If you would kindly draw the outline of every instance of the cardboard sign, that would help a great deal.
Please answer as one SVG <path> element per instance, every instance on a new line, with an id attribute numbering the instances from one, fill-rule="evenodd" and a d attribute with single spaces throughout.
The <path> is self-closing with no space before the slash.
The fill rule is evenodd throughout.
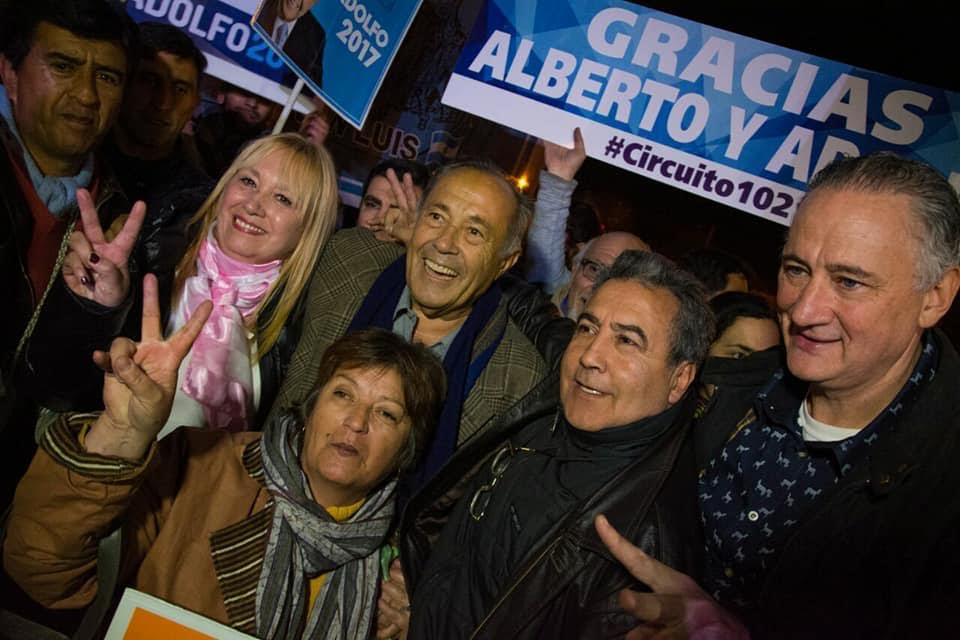
<path id="1" fill-rule="evenodd" d="M 957 185 L 960 171 L 960 95 L 770 44 L 619 0 L 487 0 L 445 91 L 443 103 L 554 142 L 571 145 L 573 127 L 581 127 L 591 157 L 785 225 L 789 223 L 810 178 L 839 154 L 862 155 L 883 149 L 930 163 Z"/>
<path id="2" fill-rule="evenodd" d="M 124 592 L 107 632 L 104 640 L 170 640 L 174 638 L 181 640 L 255 640 L 254 637 L 135 589 L 127 588 Z"/>
<path id="3" fill-rule="evenodd" d="M 338 114 L 357 129 L 362 127 L 389 67 L 419 7 L 422 0 L 341 0 L 322 2 L 314 0 L 264 0 L 257 9 L 253 24 L 259 36 L 272 47 L 272 54 L 279 57 L 302 79 L 312 92 L 319 96 Z"/>
<path id="4" fill-rule="evenodd" d="M 206 73 L 277 103 L 285 104 L 295 80 L 282 60 L 250 25 L 258 0 L 126 0 L 127 13 L 137 22 L 152 21 L 168 23 L 183 30 L 205 54 L 208 64 Z M 306 98 L 300 98 L 294 108 L 303 113 L 311 112 L 312 106 Z"/>

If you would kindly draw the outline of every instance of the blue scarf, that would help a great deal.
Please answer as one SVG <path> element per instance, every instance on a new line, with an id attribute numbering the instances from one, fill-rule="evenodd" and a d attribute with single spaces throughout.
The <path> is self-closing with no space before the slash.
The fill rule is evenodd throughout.
<path id="1" fill-rule="evenodd" d="M 447 378 L 447 392 L 434 436 L 417 466 L 402 479 L 400 488 L 401 504 L 432 477 L 452 455 L 458 440 L 461 412 L 464 401 L 498 345 L 503 333 L 470 362 L 474 343 L 498 307 L 501 297 L 500 286 L 495 282 L 476 302 L 447 352 L 443 362 Z M 392 331 L 397 303 L 406 285 L 405 266 L 406 256 L 401 256 L 381 273 L 366 296 L 351 322 L 347 332 L 370 327 L 379 327 Z"/>
<path id="2" fill-rule="evenodd" d="M 74 176 L 57 177 L 45 176 L 36 164 L 20 135 L 12 111 L 12 107 L 4 87 L 0 84 L 0 114 L 20 145 L 24 164 L 34 187 L 39 197 L 53 216 L 59 219 L 76 204 L 76 189 L 87 188 L 91 183 L 94 165 L 93 154 L 88 154 L 86 161 L 78 174 Z"/>

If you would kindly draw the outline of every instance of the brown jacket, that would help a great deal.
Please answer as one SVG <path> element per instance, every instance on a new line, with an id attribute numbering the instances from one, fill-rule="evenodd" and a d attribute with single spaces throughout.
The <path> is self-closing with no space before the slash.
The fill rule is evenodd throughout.
<path id="1" fill-rule="evenodd" d="M 97 541 L 122 522 L 124 528 L 121 582 L 247 632 L 254 632 L 253 605 L 272 512 L 267 506 L 268 493 L 260 481 L 259 433 L 229 433 L 183 428 L 153 446 L 141 464 L 86 453 L 79 444 L 78 431 L 89 415 L 62 419 L 47 431 L 32 464 L 17 489 L 3 547 L 3 566 L 28 594 L 46 607 L 75 609 L 90 604 L 96 592 Z"/>

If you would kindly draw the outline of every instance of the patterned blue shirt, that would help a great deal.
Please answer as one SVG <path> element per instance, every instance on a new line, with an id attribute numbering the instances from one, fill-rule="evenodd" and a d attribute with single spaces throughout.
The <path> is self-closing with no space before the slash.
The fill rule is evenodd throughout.
<path id="1" fill-rule="evenodd" d="M 921 388 L 934 377 L 939 354 L 935 341 L 929 333 L 924 337 L 924 348 L 911 377 L 892 402 L 867 426 L 848 438 L 835 442 L 805 442 L 798 421 L 798 413 L 808 386 L 780 370 L 757 395 L 754 408 L 743 419 L 732 436 L 700 474 L 698 493 L 702 520 L 706 537 L 707 559 L 704 586 L 718 601 L 742 607 L 750 607 L 756 600 L 766 574 L 798 523 L 814 503 L 831 490 L 867 453 L 870 447 L 885 430 L 894 428 L 894 418 L 913 402 Z"/>

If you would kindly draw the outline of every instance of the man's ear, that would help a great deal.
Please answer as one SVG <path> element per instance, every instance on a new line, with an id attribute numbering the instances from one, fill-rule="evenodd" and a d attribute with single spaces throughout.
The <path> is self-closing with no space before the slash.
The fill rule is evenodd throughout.
<path id="1" fill-rule="evenodd" d="M 10 101 L 15 104 L 17 99 L 17 74 L 11 62 L 7 59 L 5 55 L 0 54 L 0 78 L 6 91 Z"/>
<path id="2" fill-rule="evenodd" d="M 934 326 L 949 310 L 960 286 L 960 267 L 955 266 L 947 269 L 941 278 L 936 284 L 923 294 L 923 304 L 918 321 L 920 327 L 926 329 Z"/>
<path id="3" fill-rule="evenodd" d="M 516 264 L 521 252 L 518 250 L 504 258 L 501 265 L 500 269 L 497 275 L 498 278 L 505 273 Z"/>
<path id="4" fill-rule="evenodd" d="M 697 370 L 697 366 L 691 362 L 683 362 L 676 367 L 671 376 L 671 382 L 670 391 L 668 397 L 668 402 L 673 405 L 680 401 L 696 376 Z"/>

